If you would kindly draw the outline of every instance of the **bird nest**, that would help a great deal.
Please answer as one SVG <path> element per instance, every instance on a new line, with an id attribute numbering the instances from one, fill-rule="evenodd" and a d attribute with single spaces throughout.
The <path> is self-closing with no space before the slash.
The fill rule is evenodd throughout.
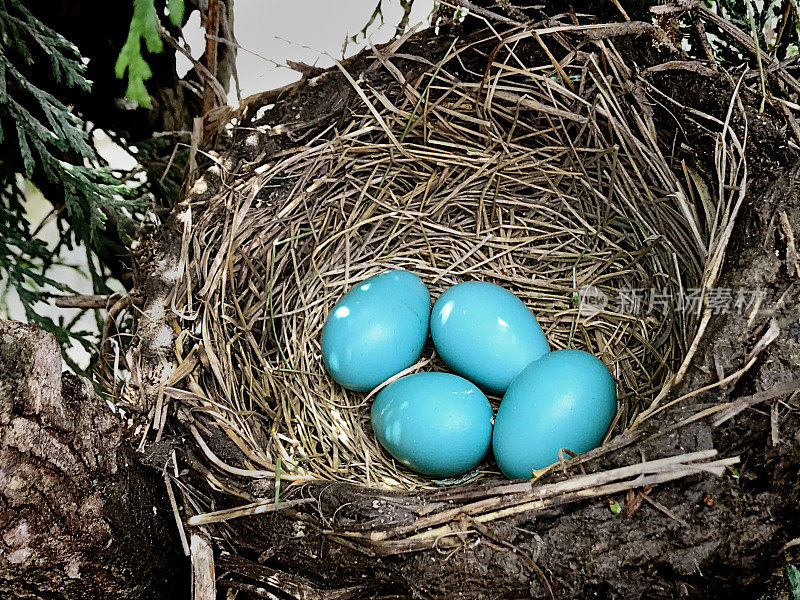
<path id="1" fill-rule="evenodd" d="M 652 111 L 670 103 L 635 73 L 610 40 L 584 38 L 558 62 L 544 52 L 520 52 L 520 42 L 532 42 L 525 30 L 516 37 L 452 45 L 435 64 L 399 53 L 403 39 L 376 52 L 368 75 L 356 79 L 342 66 L 323 77 L 345 77 L 354 91 L 344 121 L 319 125 L 301 144 L 244 162 L 222 158 L 210 171 L 223 183 L 209 200 L 203 194 L 209 175 L 198 180 L 176 213 L 184 234 L 170 309 L 177 334 L 177 362 L 163 389 L 188 405 L 189 429 L 205 457 L 228 474 L 290 481 L 333 480 L 391 489 L 414 489 L 438 484 L 399 465 L 378 443 L 370 427 L 371 395 L 345 390 L 326 373 L 321 359 L 320 334 L 326 315 L 347 290 L 369 276 L 394 267 L 410 270 L 423 278 L 434 299 L 449 286 L 465 280 L 488 280 L 516 293 L 539 319 L 552 348 L 583 348 L 602 359 L 617 381 L 619 410 L 608 440 L 656 410 L 691 358 L 708 293 L 716 279 L 740 195 L 741 167 L 726 124 L 695 115 L 694 127 L 717 136 L 716 173 L 701 173 L 669 159 L 671 139 L 661 139 Z M 254 122 L 243 144 L 256 151 L 281 130 Z M 446 369 L 429 342 L 418 363 L 403 373 Z M 477 475 L 499 472 L 488 458 Z M 470 69 L 476 55 L 483 56 L 485 70 Z"/>

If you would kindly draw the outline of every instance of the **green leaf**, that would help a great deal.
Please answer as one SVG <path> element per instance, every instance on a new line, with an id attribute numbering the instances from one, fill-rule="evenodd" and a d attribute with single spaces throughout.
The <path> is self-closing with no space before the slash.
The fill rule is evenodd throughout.
<path id="1" fill-rule="evenodd" d="M 152 53 L 159 52 L 164 48 L 158 32 L 158 22 L 153 0 L 134 0 L 134 12 L 126 41 L 121 50 L 115 65 L 115 73 L 118 78 L 123 78 L 127 70 L 128 80 L 126 96 L 140 105 L 149 107 L 151 103 L 150 98 L 144 82 L 153 75 L 142 53 L 141 42 L 144 41 L 148 51 Z M 183 0 L 179 0 L 181 7 L 181 16 L 183 8 Z M 176 0 L 170 1 L 174 4 Z"/>
<path id="2" fill-rule="evenodd" d="M 787 576 L 789 583 L 791 598 L 793 600 L 800 600 L 800 569 L 791 563 L 787 563 L 786 568 Z"/>
<path id="3" fill-rule="evenodd" d="M 18 142 L 26 176 L 30 177 L 35 165 L 34 161 L 27 138 L 27 134 L 22 125 L 18 121 L 17 126 L 17 132 Z"/>
<path id="4" fill-rule="evenodd" d="M 184 10 L 184 0 L 168 0 L 167 5 L 169 13 L 169 18 L 172 24 L 179 27 L 183 22 Z"/>
<path id="5" fill-rule="evenodd" d="M 622 508 L 620 504 L 617 500 L 613 499 L 611 500 L 610 500 L 608 504 L 610 510 L 614 515 L 619 514 L 622 510 Z"/>
<path id="6" fill-rule="evenodd" d="M 6 312 L 8 294 L 14 293 L 21 303 L 27 319 L 54 333 L 64 349 L 79 343 L 88 349 L 97 341 L 95 334 L 76 329 L 77 320 L 52 319 L 44 315 L 43 302 L 55 293 L 71 293 L 70 288 L 50 275 L 50 267 L 62 264 L 59 258 L 61 248 L 83 245 L 87 252 L 89 273 L 96 293 L 108 293 L 108 274 L 97 253 L 122 253 L 118 242 L 104 232 L 109 223 L 115 223 L 120 238 L 124 240 L 145 220 L 145 206 L 136 189 L 129 187 L 109 169 L 104 167 L 91 142 L 87 124 L 56 96 L 68 87 L 88 90 L 92 84 L 84 77 L 86 67 L 76 46 L 37 19 L 19 0 L 0 0 L 0 122 L 10 124 L 16 135 L 0 132 L 0 302 L 0 311 Z M 60 238 L 54 248 L 30 236 L 35 227 L 26 212 L 26 192 L 34 181 L 40 182 L 49 181 L 48 199 L 54 206 Z M 136 47 L 128 49 L 130 61 L 123 69 L 139 77 L 140 92 L 146 97 L 143 80 L 151 73 L 139 50 L 142 37 L 150 48 L 158 43 L 155 11 L 150 11 L 144 22 L 151 32 L 136 37 Z M 46 68 L 34 82 L 26 78 L 26 62 L 43 61 L 51 66 L 49 77 Z M 30 180 L 23 185 L 19 177 L 21 171 Z"/>

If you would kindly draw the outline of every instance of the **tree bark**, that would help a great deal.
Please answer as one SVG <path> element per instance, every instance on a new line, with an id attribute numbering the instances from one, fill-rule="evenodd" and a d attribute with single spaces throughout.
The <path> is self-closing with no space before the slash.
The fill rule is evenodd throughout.
<path id="1" fill-rule="evenodd" d="M 188 566 L 181 554 L 174 519 L 163 494 L 163 480 L 140 465 L 130 447 L 123 440 L 120 419 L 94 391 L 88 380 L 62 372 L 61 352 L 54 337 L 33 326 L 0 319 L 0 597 L 10 599 L 173 598 L 188 587 Z"/>

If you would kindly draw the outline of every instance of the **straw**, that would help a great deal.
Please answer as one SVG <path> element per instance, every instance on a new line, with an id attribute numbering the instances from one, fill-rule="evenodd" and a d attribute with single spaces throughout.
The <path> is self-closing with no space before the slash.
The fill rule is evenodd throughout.
<path id="1" fill-rule="evenodd" d="M 337 62 L 354 89 L 349 122 L 324 129 L 294 149 L 228 174 L 217 196 L 187 205 L 179 277 L 171 308 L 183 338 L 178 364 L 195 351 L 204 368 L 183 369 L 168 393 L 189 407 L 190 433 L 209 463 L 236 477 L 279 478 L 289 486 L 309 479 L 335 480 L 391 489 L 430 487 L 434 482 L 395 463 L 372 435 L 366 395 L 342 389 L 323 369 L 319 334 L 329 310 L 352 287 L 369 276 L 397 267 L 414 271 L 427 283 L 434 299 L 447 287 L 464 280 L 489 280 L 517 294 L 539 319 L 553 348 L 576 347 L 596 354 L 609 367 L 618 385 L 619 415 L 610 437 L 620 433 L 655 399 L 664 397 L 689 349 L 701 315 L 698 311 L 679 310 L 678 297 L 690 288 L 708 289 L 716 280 L 747 171 L 734 160 L 742 147 L 726 123 L 722 134 L 710 132 L 714 122 L 700 113 L 687 115 L 700 129 L 722 136 L 717 158 L 718 172 L 695 194 L 697 174 L 671 166 L 648 110 L 630 92 L 633 73 L 610 41 L 581 39 L 581 29 L 563 27 L 515 33 L 512 42 L 543 47 L 549 34 L 574 41 L 577 49 L 560 62 L 550 50 L 529 66 L 507 42 L 496 47 L 483 74 L 453 73 L 469 52 L 482 52 L 468 43 L 454 47 L 435 65 L 420 57 L 394 58 L 399 45 L 383 49 L 374 68 L 397 80 L 396 94 L 354 78 Z M 654 290 L 666 300 L 632 311 L 618 303 L 625 290 Z M 595 312 L 575 301 L 588 285 L 609 296 L 609 304 Z M 416 370 L 447 370 L 429 343 Z M 218 456 L 212 437 L 228 438 L 241 452 L 241 458 Z M 493 466 L 485 465 L 480 473 L 498 473 Z M 401 72 L 410 59 L 417 70 Z"/>

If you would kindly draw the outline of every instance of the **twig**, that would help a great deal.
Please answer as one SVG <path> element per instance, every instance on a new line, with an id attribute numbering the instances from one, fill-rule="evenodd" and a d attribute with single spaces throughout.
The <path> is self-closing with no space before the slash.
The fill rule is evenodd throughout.
<path id="1" fill-rule="evenodd" d="M 205 65 L 209 73 L 210 77 L 204 82 L 203 109 L 204 116 L 217 106 L 215 90 L 212 81 L 216 82 L 217 62 L 217 45 L 216 37 L 218 36 L 219 24 L 219 0 L 209 0 L 206 24 L 206 44 L 204 58 Z"/>
<path id="2" fill-rule="evenodd" d="M 55 302 L 56 307 L 63 308 L 100 309 L 105 309 L 122 297 L 120 294 L 107 294 L 103 295 L 75 295 L 56 297 Z"/>
<path id="3" fill-rule="evenodd" d="M 699 469 L 687 468 L 674 470 L 637 478 L 631 481 L 619 482 L 578 491 L 543 500 L 536 500 L 512 506 L 496 511 L 475 516 L 476 521 L 484 523 L 527 512 L 541 510 L 551 507 L 619 493 L 632 488 L 664 483 L 692 475 L 697 474 Z M 741 461 L 738 456 L 727 459 L 723 459 L 701 466 L 713 469 L 715 474 L 721 474 L 724 467 L 736 464 Z M 450 525 L 422 532 L 407 539 L 411 540 L 419 540 L 444 535 L 451 531 Z"/>
<path id="4" fill-rule="evenodd" d="M 775 58 L 777 54 L 779 46 L 783 36 L 786 24 L 791 21 L 790 16 L 790 12 L 793 4 L 788 0 L 784 0 L 784 6 L 782 14 L 780 18 L 780 28 L 773 44 L 772 53 L 773 58 Z"/>
<path id="5" fill-rule="evenodd" d="M 715 456 L 718 452 L 712 449 L 630 465 L 598 473 L 574 477 L 558 483 L 538 486 L 529 482 L 503 485 L 492 490 L 493 496 L 486 499 L 450 509 L 420 519 L 409 525 L 398 527 L 389 531 L 374 531 L 369 538 L 373 540 L 380 540 L 404 535 L 413 531 L 423 529 L 444 523 L 461 515 L 473 515 L 506 507 L 510 505 L 524 503 L 533 497 L 539 501 L 561 495 L 584 492 L 588 489 L 623 479 L 640 476 L 647 473 L 655 473 L 684 468 L 687 464 Z"/>
<path id="6" fill-rule="evenodd" d="M 671 70 L 682 70 L 694 72 L 704 76 L 712 76 L 716 73 L 714 70 L 697 61 L 668 61 L 645 69 L 644 73 L 650 73 Z"/>
<path id="7" fill-rule="evenodd" d="M 782 210 L 780 214 L 780 226 L 784 234 L 786 242 L 786 255 L 785 260 L 789 268 L 793 267 L 798 278 L 800 278 L 800 253 L 799 255 L 793 228 L 786 212 Z M 787 112 L 793 127 L 797 127 L 797 124 L 791 116 L 787 107 L 781 104 L 782 108 Z"/>
<path id="8" fill-rule="evenodd" d="M 116 317 L 126 308 L 131 304 L 132 300 L 131 295 L 127 294 L 118 298 L 111 307 L 107 309 L 107 313 L 104 320 L 100 348 L 100 353 L 103 353 L 106 343 L 110 335 L 112 325 L 116 326 Z"/>
<path id="9" fill-rule="evenodd" d="M 788 121 L 794 135 L 798 142 L 800 142 L 800 126 L 789 108 L 784 102 L 777 102 Z"/>
<path id="10" fill-rule="evenodd" d="M 666 16 L 673 15 L 678 13 L 691 11 L 696 9 L 699 5 L 699 0 L 680 0 L 676 3 L 672 4 L 659 4 L 650 8 L 650 12 L 655 15 L 662 16 Z"/>
<path id="11" fill-rule="evenodd" d="M 169 474 L 165 470 L 163 475 L 170 503 L 176 523 L 184 553 L 187 557 L 191 555 L 190 547 L 188 543 L 177 503 L 170 479 Z"/>
<path id="12" fill-rule="evenodd" d="M 291 68 L 284 64 L 278 62 L 263 55 L 249 49 L 241 45 L 237 42 L 217 35 L 206 34 L 206 39 L 215 41 L 218 43 L 222 43 L 238 50 L 241 50 L 260 59 L 273 64 L 277 68 Z"/>
<path id="13" fill-rule="evenodd" d="M 649 495 L 642 495 L 643 499 L 657 509 L 663 513 L 679 523 L 686 528 L 690 528 L 689 523 L 684 520 L 671 510 L 659 502 L 654 499 Z"/>
<path id="14" fill-rule="evenodd" d="M 781 396 L 788 395 L 800 389 L 800 379 L 795 379 L 770 390 L 766 390 L 737 400 L 727 404 L 727 408 L 721 411 L 712 422 L 712 426 L 718 427 L 744 410 L 761 402 L 767 401 Z"/>
<path id="15" fill-rule="evenodd" d="M 762 96 L 759 112 L 763 113 L 766 100 L 766 84 L 764 70 L 761 55 L 761 50 L 757 42 L 758 41 L 757 34 L 754 12 L 752 5 L 752 0 L 748 0 L 747 5 L 747 13 L 751 28 L 751 32 L 760 79 Z"/>
<path id="16" fill-rule="evenodd" d="M 489 19 L 508 24 L 518 26 L 524 25 L 520 22 L 480 7 L 476 5 L 468 0 L 453 0 L 454 4 L 470 11 L 471 12 Z"/>
<path id="17" fill-rule="evenodd" d="M 784 552 L 789 549 L 800 545 L 800 537 L 791 540 L 782 546 L 781 551 L 782 552 Z"/>
<path id="18" fill-rule="evenodd" d="M 230 592 L 233 590 L 244 592 L 253 597 L 260 598 L 265 598 L 268 600 L 282 600 L 282 597 L 272 593 L 263 587 L 234 580 L 227 579 L 223 579 L 218 582 L 218 586 L 221 588 L 228 588 L 228 593 L 227 598 L 231 597 Z M 236 597 L 239 595 L 235 595 L 232 597 Z"/>
<path id="19" fill-rule="evenodd" d="M 202 514 L 194 515 L 187 520 L 187 524 L 192 527 L 197 526 L 223 522 L 236 518 L 274 512 L 293 507 L 309 503 L 315 501 L 315 498 L 304 498 L 300 499 L 275 503 L 273 499 L 266 499 L 249 504 L 230 509 L 226 509 Z"/>
<path id="20" fill-rule="evenodd" d="M 780 444 L 779 425 L 779 406 L 777 402 L 773 402 L 771 406 L 770 414 L 771 416 L 770 420 L 771 424 L 771 444 L 774 448 Z"/>
<path id="21" fill-rule="evenodd" d="M 209 539 L 204 534 L 198 533 L 193 533 L 191 539 L 191 555 L 193 600 L 216 600 L 216 581 L 213 552 L 213 548 Z"/>
<path id="22" fill-rule="evenodd" d="M 203 64 L 195 59 L 188 50 L 179 43 L 163 26 L 160 22 L 156 23 L 160 37 L 170 46 L 188 59 L 201 76 L 204 82 L 212 86 L 222 104 L 226 101 L 226 97 L 223 87 L 216 78 Z"/>
<path id="23" fill-rule="evenodd" d="M 625 20 L 627 21 L 631 21 L 630 17 L 621 5 L 619 1 L 620 0 L 612 0 L 612 1 L 615 6 L 620 12 Z"/>
<path id="24" fill-rule="evenodd" d="M 58 216 L 66 207 L 66 205 L 63 205 L 59 207 L 53 207 L 41 220 L 30 236 L 32 238 L 36 238 L 46 224 L 50 222 L 54 218 Z"/>
<path id="25" fill-rule="evenodd" d="M 713 69 L 717 70 L 717 63 L 711 46 L 708 39 L 704 24 L 700 19 L 695 16 L 692 20 L 693 20 L 694 29 L 700 44 L 708 61 L 711 63 Z"/>

